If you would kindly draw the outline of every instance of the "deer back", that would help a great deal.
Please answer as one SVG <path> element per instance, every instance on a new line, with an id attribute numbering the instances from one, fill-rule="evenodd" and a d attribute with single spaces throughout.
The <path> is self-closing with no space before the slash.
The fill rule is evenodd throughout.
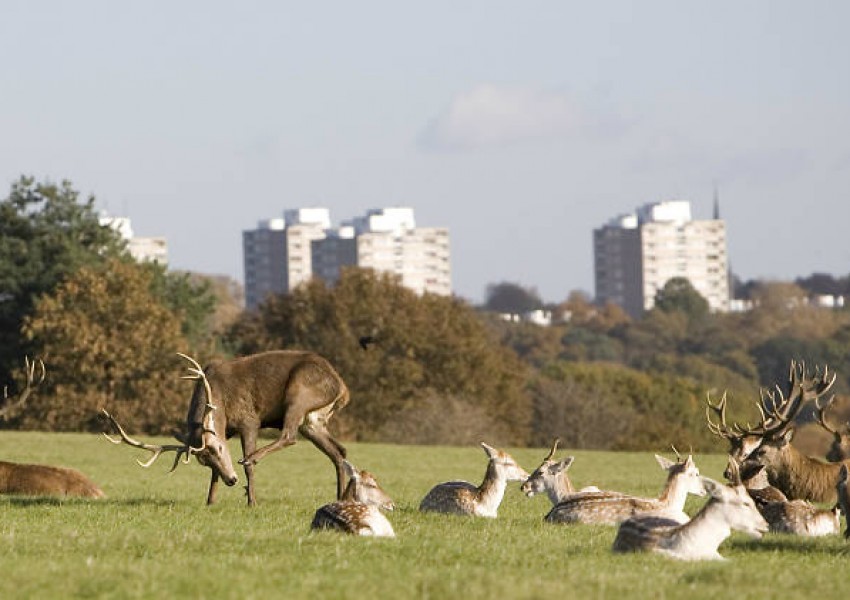
<path id="1" fill-rule="evenodd" d="M 106 497 L 104 492 L 88 478 L 80 472 L 74 469 L 45 465 L 16 463 L 0 461 L 0 493 L 40 496 L 76 497 L 97 499 Z"/>

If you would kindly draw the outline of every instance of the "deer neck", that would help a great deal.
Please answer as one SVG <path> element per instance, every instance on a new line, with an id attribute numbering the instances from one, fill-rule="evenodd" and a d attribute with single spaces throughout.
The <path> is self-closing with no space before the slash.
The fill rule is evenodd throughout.
<path id="1" fill-rule="evenodd" d="M 679 511 L 683 511 L 688 493 L 688 489 L 683 477 L 675 476 L 668 477 L 668 480 L 658 499 L 659 503 L 666 508 Z"/>
<path id="2" fill-rule="evenodd" d="M 476 503 L 479 512 L 484 515 L 495 516 L 498 508 L 503 498 L 507 484 L 507 480 L 502 470 L 491 460 L 488 465 L 484 480 L 478 488 Z"/>
<path id="3" fill-rule="evenodd" d="M 678 554 L 688 557 L 716 556 L 718 547 L 732 532 L 727 520 L 723 517 L 720 502 L 712 498 L 692 520 L 676 529 L 671 536 L 669 542 L 670 549 L 675 549 Z"/>
<path id="4" fill-rule="evenodd" d="M 548 485 L 546 489 L 548 497 L 554 506 L 565 500 L 575 492 L 574 488 L 565 471 L 562 471 L 553 478 L 551 485 Z"/>

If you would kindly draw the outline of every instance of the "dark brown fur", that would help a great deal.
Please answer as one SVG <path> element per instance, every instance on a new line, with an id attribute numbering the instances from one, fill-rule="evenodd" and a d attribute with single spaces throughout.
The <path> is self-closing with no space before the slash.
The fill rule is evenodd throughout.
<path id="1" fill-rule="evenodd" d="M 349 402 L 349 391 L 342 379 L 326 359 L 314 353 L 306 351 L 281 350 L 261 353 L 210 364 L 204 370 L 212 392 L 216 430 L 226 432 L 226 437 L 240 436 L 244 458 L 241 462 L 246 470 L 248 505 L 255 505 L 254 480 L 254 464 L 269 453 L 294 444 L 299 432 L 331 459 L 337 470 L 337 498 L 342 497 L 345 480 L 342 463 L 347 451 L 329 433 L 326 426 L 329 419 Z M 203 429 L 204 408 L 208 401 L 203 384 L 200 380 L 195 387 L 187 418 L 190 445 L 198 447 Z M 262 428 L 281 429 L 280 438 L 257 450 L 258 432 Z M 214 466 L 208 496 L 208 503 L 213 503 L 220 474 Z"/>
<path id="2" fill-rule="evenodd" d="M 104 498 L 105 494 L 100 488 L 79 471 L 72 469 L 45 465 L 16 463 L 0 461 L 0 493 L 39 496 L 77 497 L 88 498 Z"/>

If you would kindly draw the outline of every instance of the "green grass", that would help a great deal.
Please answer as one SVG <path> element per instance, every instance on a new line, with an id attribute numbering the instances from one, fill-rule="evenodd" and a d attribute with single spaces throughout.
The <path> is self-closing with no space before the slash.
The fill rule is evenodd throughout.
<path id="1" fill-rule="evenodd" d="M 146 471 L 133 463 L 140 451 L 112 446 L 95 435 L 1 432 L 0 455 L 4 460 L 64 465 L 80 469 L 101 485 L 109 497 L 104 501 L 50 500 L 0 496 L 0 598 L 104 597 L 109 598 L 466 598 L 607 597 L 638 598 L 794 597 L 846 598 L 850 545 L 839 535 L 813 541 L 770 534 L 758 542 L 736 535 L 722 544 L 720 552 L 730 560 L 722 563 L 682 563 L 650 555 L 614 555 L 609 551 L 616 530 L 603 527 L 546 525 L 541 519 L 550 507 L 546 497 L 524 498 L 512 483 L 495 521 L 418 513 L 418 502 L 434 483 L 457 478 L 480 482 L 487 461 L 482 449 L 350 444 L 349 456 L 356 465 L 375 472 L 398 506 L 389 516 L 399 537 L 393 540 L 348 537 L 331 532 L 310 533 L 309 525 L 316 508 L 334 497 L 334 473 L 327 459 L 305 441 L 267 457 L 257 468 L 259 507 L 247 509 L 241 487 L 221 489 L 218 505 L 204 506 L 209 471 L 193 462 L 168 475 L 168 456 Z M 574 483 L 651 494 L 659 492 L 664 476 L 650 453 L 577 452 L 571 472 Z M 719 478 L 724 463 L 721 456 L 697 456 L 702 473 Z M 511 453 L 529 471 L 538 465 L 546 451 L 521 449 Z M 691 499 L 687 509 L 692 513 L 699 509 L 700 499 Z"/>

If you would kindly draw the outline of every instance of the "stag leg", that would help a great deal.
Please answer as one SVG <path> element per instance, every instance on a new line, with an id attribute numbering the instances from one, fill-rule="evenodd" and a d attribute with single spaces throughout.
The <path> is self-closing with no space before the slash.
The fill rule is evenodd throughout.
<path id="1" fill-rule="evenodd" d="M 310 441 L 332 461 L 336 469 L 337 477 L 337 499 L 341 499 L 346 484 L 343 463 L 347 453 L 345 448 L 339 443 L 328 433 L 326 429 L 316 427 L 311 423 L 305 423 L 299 430 L 302 435 Z"/>
<path id="2" fill-rule="evenodd" d="M 248 506 L 256 506 L 256 502 L 254 482 L 254 467 L 253 463 L 242 462 L 246 477 L 246 487 L 245 485 Z M 243 432 L 240 436 L 243 454 L 243 458 L 250 455 L 256 450 L 256 431 Z"/>
<path id="3" fill-rule="evenodd" d="M 211 505 L 215 503 L 215 498 L 218 485 L 219 481 L 219 475 L 213 468 L 210 482 L 207 499 L 207 505 Z"/>

